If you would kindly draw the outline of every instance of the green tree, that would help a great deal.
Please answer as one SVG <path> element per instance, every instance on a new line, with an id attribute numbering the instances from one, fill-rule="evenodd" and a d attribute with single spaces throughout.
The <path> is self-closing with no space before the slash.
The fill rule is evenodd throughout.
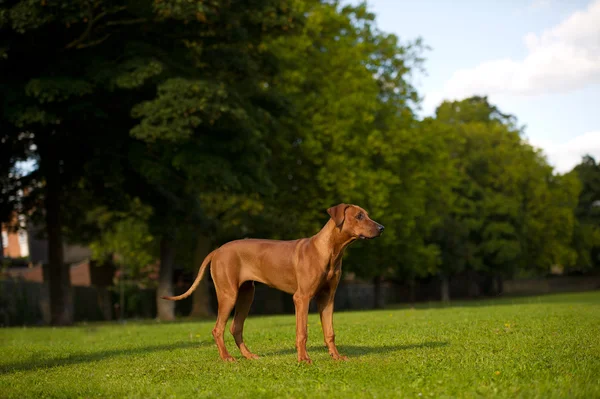
<path id="1" fill-rule="evenodd" d="M 35 1 L 23 0 L 0 4 L 0 57 L 2 101 L 1 130 L 4 156 L 2 163 L 2 214 L 7 215 L 18 203 L 14 192 L 23 187 L 30 188 L 26 203 L 44 215 L 49 247 L 50 292 L 53 324 L 70 324 L 72 320 L 69 269 L 63 265 L 62 250 L 66 198 L 83 187 L 93 188 L 102 199 L 137 197 L 154 210 L 150 225 L 162 248 L 159 295 L 169 292 L 174 249 L 172 245 L 180 223 L 203 221 L 197 193 L 202 189 L 227 190 L 257 189 L 266 182 L 263 158 L 267 155 L 263 141 L 273 117 L 269 111 L 278 108 L 270 98 L 269 81 L 275 66 L 273 55 L 260 46 L 265 36 L 290 32 L 298 20 L 292 2 L 256 1 L 250 6 L 239 3 L 159 1 L 126 3 L 75 1 Z M 29 176 L 16 178 L 14 171 L 15 162 L 31 158 L 37 159 L 39 168 Z M 160 318 L 172 318 L 172 309 L 161 300 L 159 310 Z M 104 172 L 108 177 L 100 185 Z"/>
<path id="2" fill-rule="evenodd" d="M 450 144 L 458 179 L 453 191 L 450 204 L 434 237 L 441 250 L 440 274 L 444 281 L 453 274 L 466 271 L 492 274 L 498 278 L 513 276 L 518 273 L 534 273 L 547 272 L 553 264 L 570 264 L 573 260 L 573 252 L 570 245 L 574 203 L 578 188 L 571 177 L 554 175 L 553 170 L 541 153 L 526 143 L 514 117 L 501 112 L 484 97 L 473 97 L 461 101 L 445 102 L 437 109 L 436 119 L 444 128 L 443 132 L 451 137 Z M 472 283 L 472 293 L 476 295 L 479 287 Z M 445 291 L 443 299 L 449 299 Z"/>
<path id="3" fill-rule="evenodd" d="M 50 2 L 14 1 L 0 4 L 0 89 L 2 93 L 2 115 L 0 119 L 4 155 L 1 173 L 4 182 L 2 196 L 2 218 L 15 209 L 24 212 L 33 211 L 32 220 L 41 220 L 45 227 L 48 244 L 48 268 L 52 324 L 70 324 L 72 320 L 72 302 L 68 268 L 63 263 L 63 230 L 65 215 L 63 203 L 77 188 L 92 159 L 101 164 L 109 163 L 105 149 L 117 147 L 119 142 L 112 142 L 118 133 L 127 132 L 127 126 L 118 127 L 116 121 L 127 115 L 130 96 L 116 96 L 109 100 L 102 79 L 115 80 L 123 71 L 112 70 L 112 74 L 99 74 L 96 65 L 98 58 L 90 49 L 100 44 L 93 28 L 104 29 L 104 33 L 120 28 L 120 20 L 128 16 L 121 7 L 103 3 L 92 7 L 88 1 Z M 37 162 L 38 169 L 25 177 L 14 173 L 16 162 L 34 158 Z M 118 49 L 104 46 L 108 53 L 113 50 L 114 59 L 118 59 Z M 108 20 L 116 24 L 113 28 L 108 28 Z M 18 195 L 19 190 L 25 191 L 26 197 Z"/>
<path id="4" fill-rule="evenodd" d="M 157 259 L 155 237 L 150 234 L 148 221 L 152 213 L 152 209 L 137 200 L 132 200 L 128 210 L 113 212 L 102 206 L 88 211 L 87 220 L 98 226 L 101 230 L 89 244 L 94 258 L 98 260 L 114 256 L 118 265 L 127 269 L 128 275 L 137 275 Z"/>
<path id="5" fill-rule="evenodd" d="M 164 80 L 158 84 L 156 97 L 135 106 L 131 113 L 140 123 L 131 130 L 132 135 L 146 144 L 145 153 L 133 158 L 140 175 L 154 187 L 158 195 L 138 194 L 144 201 L 159 209 L 151 223 L 161 242 L 161 263 L 157 301 L 159 318 L 168 319 L 173 317 L 173 303 L 158 299 L 162 295 L 172 295 L 171 272 L 174 258 L 175 240 L 182 222 L 199 224 L 208 219 L 199 194 L 216 193 L 239 194 L 249 192 L 266 193 L 271 188 L 265 162 L 269 155 L 266 143 L 269 134 L 277 134 L 273 127 L 282 108 L 273 92 L 271 84 L 277 61 L 273 54 L 263 47 L 263 42 L 270 36 L 292 30 L 298 16 L 291 2 L 261 1 L 249 7 L 240 3 L 216 3 L 211 13 L 206 15 L 206 20 L 182 41 L 186 48 L 178 59 L 179 68 L 163 74 Z M 161 2 L 161 10 L 180 19 L 196 19 L 197 10 L 191 9 L 179 12 L 179 4 L 173 1 L 169 9 Z M 147 152 L 161 165 L 156 169 L 154 162 L 148 161 Z M 162 39 L 157 37 L 157 46 L 162 46 Z M 191 67 L 181 71 L 181 66 L 187 64 Z"/>
<path id="6" fill-rule="evenodd" d="M 574 268 L 582 271 L 600 268 L 600 166 L 592 156 L 586 155 L 582 160 L 574 169 L 572 173 L 577 175 L 581 184 L 581 190 L 576 210 L 575 209 L 576 221 L 575 230 L 573 240 L 573 246 L 577 252 L 577 260 Z"/>
<path id="7" fill-rule="evenodd" d="M 307 19 L 301 34 L 288 38 L 273 41 L 269 46 L 281 57 L 283 68 L 274 84 L 290 99 L 294 112 L 292 118 L 282 122 L 291 134 L 272 144 L 278 148 L 273 162 L 277 169 L 275 180 L 281 190 L 277 192 L 274 215 L 281 221 L 279 237 L 292 237 L 317 233 L 327 218 L 325 210 L 333 204 L 341 202 L 356 203 L 366 208 L 373 218 L 387 225 L 385 235 L 368 245 L 356 245 L 345 269 L 354 271 L 363 278 L 376 278 L 383 275 L 397 275 L 398 263 L 415 274 L 422 272 L 418 265 L 434 258 L 435 248 L 424 242 L 433 217 L 432 182 L 443 183 L 443 143 L 432 129 L 416 132 L 419 127 L 413 110 L 420 99 L 410 82 L 410 75 L 420 69 L 423 46 L 419 40 L 402 44 L 395 35 L 384 34 L 377 28 L 374 16 L 364 4 L 342 7 L 336 2 L 329 4 L 305 2 Z"/>

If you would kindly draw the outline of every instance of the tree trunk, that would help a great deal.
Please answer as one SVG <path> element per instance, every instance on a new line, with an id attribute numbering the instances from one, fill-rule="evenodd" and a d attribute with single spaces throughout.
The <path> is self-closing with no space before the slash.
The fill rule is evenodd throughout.
<path id="1" fill-rule="evenodd" d="M 377 309 L 382 309 L 384 306 L 383 302 L 382 283 L 382 276 L 378 276 L 373 279 L 374 289 L 374 308 Z"/>
<path id="2" fill-rule="evenodd" d="M 121 264 L 118 283 L 119 285 L 119 300 L 118 304 L 115 304 L 116 311 L 118 320 L 122 322 L 124 321 L 126 315 L 125 312 L 126 307 L 125 300 L 125 270 L 123 265 Z"/>
<path id="3" fill-rule="evenodd" d="M 157 303 L 157 318 L 164 321 L 173 320 L 175 319 L 175 302 L 161 299 L 162 296 L 173 296 L 173 284 L 172 280 L 174 263 L 174 257 L 175 251 L 173 242 L 171 238 L 163 235 L 160 245 L 160 260 L 158 286 L 156 299 Z"/>
<path id="4" fill-rule="evenodd" d="M 190 317 L 205 318 L 213 316 L 212 310 L 210 306 L 210 300 L 207 273 L 202 280 L 193 294 L 192 299 L 192 308 L 189 315 Z M 211 247 L 211 241 L 209 237 L 200 233 L 197 239 L 194 258 L 195 273 L 198 273 L 200 266 L 206 257 L 210 253 Z"/>
<path id="5" fill-rule="evenodd" d="M 0 222 L 0 267 L 1 269 L 4 265 L 3 266 L 4 260 L 4 241 L 3 237 L 1 233 L 3 226 L 2 222 L 1 224 Z"/>
<path id="6" fill-rule="evenodd" d="M 449 278 L 445 275 L 441 275 L 441 300 L 444 302 L 449 302 L 450 300 L 449 282 Z"/>
<path id="7" fill-rule="evenodd" d="M 113 284 L 113 280 L 116 268 L 113 262 L 113 254 L 109 254 L 102 261 L 92 260 L 90 262 L 90 272 L 91 284 L 96 287 L 98 305 L 105 321 L 112 320 L 113 316 L 113 307 L 110 290 L 107 288 Z"/>
<path id="8" fill-rule="evenodd" d="M 45 196 L 44 200 L 46 229 L 48 244 L 48 270 L 50 301 L 51 324 L 60 326 L 71 325 L 73 321 L 73 308 L 72 291 L 70 277 L 70 267 L 64 264 L 62 225 L 60 198 L 61 189 L 59 157 L 53 141 L 50 137 L 45 146 L 40 147 L 40 166 L 45 178 Z"/>
<path id="9" fill-rule="evenodd" d="M 113 316 L 112 307 L 111 295 L 108 287 L 104 286 L 96 287 L 97 291 L 97 298 L 99 307 L 103 316 L 104 320 L 108 321 L 112 320 Z"/>
<path id="10" fill-rule="evenodd" d="M 42 315 L 42 319 L 44 324 L 50 324 L 51 322 L 50 300 L 49 287 L 49 272 L 47 263 L 42 265 L 43 282 L 40 288 L 40 300 L 39 305 L 40 311 Z"/>

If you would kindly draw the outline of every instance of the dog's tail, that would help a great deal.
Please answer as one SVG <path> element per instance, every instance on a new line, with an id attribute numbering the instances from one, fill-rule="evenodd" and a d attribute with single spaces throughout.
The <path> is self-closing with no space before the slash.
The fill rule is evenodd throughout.
<path id="1" fill-rule="evenodd" d="M 178 296 L 163 296 L 160 298 L 174 301 L 180 300 L 186 298 L 192 294 L 198 286 L 203 277 L 207 267 L 212 259 L 213 256 L 217 250 L 215 250 L 208 254 L 205 258 L 199 270 L 199 272 L 194 282 L 190 288 L 184 293 Z"/>

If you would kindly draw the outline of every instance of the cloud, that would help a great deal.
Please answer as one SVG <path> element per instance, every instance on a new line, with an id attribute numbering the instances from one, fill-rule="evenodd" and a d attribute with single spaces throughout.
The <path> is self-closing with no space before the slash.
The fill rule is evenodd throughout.
<path id="1" fill-rule="evenodd" d="M 508 58 L 486 61 L 474 67 L 456 71 L 444 87 L 441 94 L 433 95 L 442 98 L 461 98 L 476 94 L 493 95 L 497 94 L 520 95 L 536 95 L 554 93 L 563 93 L 576 90 L 595 83 L 600 83 L 600 0 L 593 0 L 586 9 L 575 12 L 559 24 L 539 34 L 529 33 L 524 36 L 523 40 L 528 52 L 524 59 L 517 60 Z"/>
<path id="2" fill-rule="evenodd" d="M 547 156 L 549 161 L 555 168 L 557 172 L 562 173 L 569 172 L 575 166 L 580 163 L 583 155 L 590 155 L 600 162 L 600 131 L 594 131 L 582 134 L 562 143 L 555 142 L 548 140 L 529 140 L 530 144 L 537 148 L 541 148 Z"/>

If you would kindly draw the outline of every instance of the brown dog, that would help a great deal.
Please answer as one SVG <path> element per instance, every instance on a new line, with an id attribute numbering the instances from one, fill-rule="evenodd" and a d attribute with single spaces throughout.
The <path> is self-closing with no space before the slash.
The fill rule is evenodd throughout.
<path id="1" fill-rule="evenodd" d="M 339 354 L 334 341 L 333 317 L 334 297 L 341 275 L 341 267 L 343 252 L 348 245 L 358 239 L 368 239 L 377 237 L 385 230 L 383 226 L 370 219 L 366 211 L 356 205 L 340 204 L 327 210 L 331 218 L 321 231 L 312 237 L 289 241 L 258 239 L 243 239 L 230 242 L 211 252 L 202 263 L 197 277 L 188 291 L 181 295 L 162 299 L 178 300 L 188 297 L 197 287 L 209 263 L 211 263 L 211 273 L 215 286 L 218 302 L 218 317 L 212 333 L 222 359 L 228 361 L 234 360 L 225 347 L 223 336 L 227 321 L 235 305 L 235 314 L 230 330 L 243 356 L 249 359 L 259 358 L 245 346 L 243 339 L 243 325 L 254 297 L 254 280 L 293 295 L 296 313 L 296 345 L 299 362 L 312 363 L 306 351 L 308 310 L 310 299 L 316 298 L 326 346 L 333 359 L 348 359 Z"/>

